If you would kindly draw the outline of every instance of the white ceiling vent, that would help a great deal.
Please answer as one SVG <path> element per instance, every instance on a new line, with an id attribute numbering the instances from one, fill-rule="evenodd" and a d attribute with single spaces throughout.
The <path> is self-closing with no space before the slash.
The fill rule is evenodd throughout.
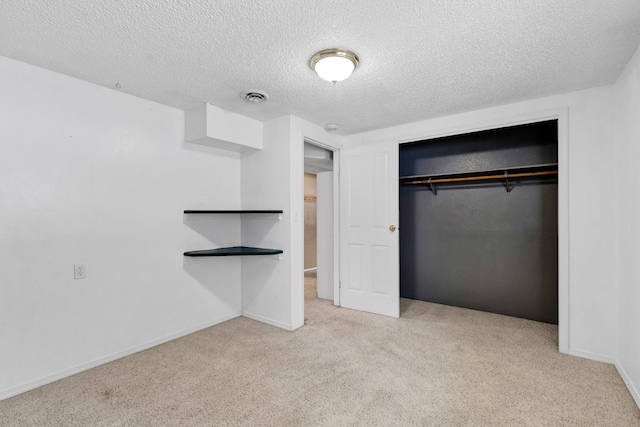
<path id="1" fill-rule="evenodd" d="M 266 92 L 258 90 L 247 90 L 249 91 L 244 91 L 240 94 L 241 98 L 248 102 L 256 104 L 265 102 L 269 99 L 269 95 Z"/>

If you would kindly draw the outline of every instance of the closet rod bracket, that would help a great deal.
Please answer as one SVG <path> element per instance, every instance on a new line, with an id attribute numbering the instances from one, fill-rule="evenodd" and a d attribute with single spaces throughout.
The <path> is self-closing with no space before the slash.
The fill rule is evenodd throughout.
<path id="1" fill-rule="evenodd" d="M 509 185 L 508 175 L 508 171 L 505 171 L 504 173 L 504 177 L 506 190 L 509 194 L 513 188 L 514 187 Z"/>
<path id="2" fill-rule="evenodd" d="M 434 186 L 431 182 L 431 177 L 429 177 L 427 183 L 428 188 L 433 192 L 434 196 L 437 196 L 437 190 L 436 186 Z"/>

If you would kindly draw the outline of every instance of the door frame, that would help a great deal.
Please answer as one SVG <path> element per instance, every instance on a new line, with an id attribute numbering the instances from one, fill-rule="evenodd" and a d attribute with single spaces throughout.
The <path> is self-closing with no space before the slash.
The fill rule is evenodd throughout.
<path id="1" fill-rule="evenodd" d="M 305 136 L 301 144 L 308 143 L 327 150 L 333 152 L 333 189 L 332 193 L 333 201 L 333 232 L 334 236 L 333 243 L 333 278 L 334 298 L 333 302 L 335 306 L 340 306 L 340 297 L 339 293 L 340 283 L 339 277 L 340 267 L 340 252 L 339 248 L 340 240 L 340 229 L 339 214 L 340 210 L 339 197 L 340 151 L 340 147 L 326 143 L 320 142 Z M 299 196 L 300 200 L 304 200 L 304 188 L 302 188 L 302 192 Z M 301 161 L 304 166 L 304 150 L 302 150 L 302 156 Z M 302 245 L 302 259 L 304 259 L 304 245 Z M 304 223 L 302 223 L 303 235 L 304 237 Z M 304 280 L 302 285 L 304 288 Z"/>
<path id="2" fill-rule="evenodd" d="M 487 130 L 520 125 L 550 120 L 557 120 L 558 130 L 558 329 L 559 333 L 558 344 L 560 353 L 569 353 L 569 318 L 570 273 L 569 262 L 570 249 L 569 244 L 569 145 L 568 128 L 569 111 L 568 107 L 562 107 L 516 115 L 511 117 L 504 117 L 469 123 L 446 126 L 432 130 L 426 129 L 416 134 L 395 140 L 400 144 Z M 372 143 L 380 141 L 369 141 Z"/>

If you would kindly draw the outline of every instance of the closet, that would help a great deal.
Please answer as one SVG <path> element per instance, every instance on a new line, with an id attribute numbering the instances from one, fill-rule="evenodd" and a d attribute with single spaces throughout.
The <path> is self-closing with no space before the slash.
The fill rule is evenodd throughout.
<path id="1" fill-rule="evenodd" d="M 557 121 L 553 120 L 409 143 L 400 145 L 400 287 L 401 297 L 491 312 L 556 324 L 558 320 L 558 223 L 557 168 L 558 156 Z"/>

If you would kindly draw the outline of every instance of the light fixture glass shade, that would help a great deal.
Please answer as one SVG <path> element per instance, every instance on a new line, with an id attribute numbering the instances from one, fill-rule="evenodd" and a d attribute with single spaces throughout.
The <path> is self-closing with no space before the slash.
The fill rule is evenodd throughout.
<path id="1" fill-rule="evenodd" d="M 316 73 L 323 79 L 334 83 L 348 78 L 352 73 L 354 69 L 354 64 L 349 59 L 341 57 L 326 57 L 321 59 L 316 63 L 315 68 Z"/>
<path id="2" fill-rule="evenodd" d="M 344 80 L 349 77 L 359 64 L 359 57 L 354 53 L 347 50 L 334 48 L 321 51 L 313 55 L 310 61 L 310 67 L 323 79 L 335 83 Z"/>

